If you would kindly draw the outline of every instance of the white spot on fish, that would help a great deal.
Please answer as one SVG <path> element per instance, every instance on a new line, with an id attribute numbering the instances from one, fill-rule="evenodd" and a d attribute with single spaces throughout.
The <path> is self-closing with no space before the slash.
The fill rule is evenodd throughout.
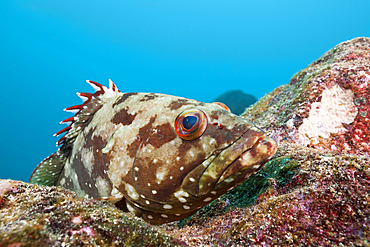
<path id="1" fill-rule="evenodd" d="M 170 179 L 173 179 L 173 176 L 170 176 Z"/>
<path id="2" fill-rule="evenodd" d="M 157 184 L 160 184 L 164 179 L 167 174 L 168 171 L 166 167 L 161 166 L 161 167 L 158 168 L 156 172 L 156 180 Z"/>
<path id="3" fill-rule="evenodd" d="M 149 188 L 151 185 L 149 182 L 148 184 Z"/>
<path id="4" fill-rule="evenodd" d="M 230 188 L 226 191 L 230 191 L 235 188 L 233 187 Z"/>
<path id="5" fill-rule="evenodd" d="M 154 164 L 158 162 L 157 161 L 159 160 L 155 159 L 153 161 Z"/>
<path id="6" fill-rule="evenodd" d="M 162 206 L 164 207 L 162 208 L 167 209 L 172 209 L 172 206 L 168 204 L 166 204 Z"/>
<path id="7" fill-rule="evenodd" d="M 183 203 L 187 202 L 187 200 L 185 198 L 181 197 L 179 197 L 178 200 Z"/>
<path id="8" fill-rule="evenodd" d="M 134 209 L 131 205 L 127 204 L 126 203 L 127 208 L 131 213 L 135 214 L 135 210 Z"/>
<path id="9" fill-rule="evenodd" d="M 189 155 L 192 157 L 194 157 L 194 152 L 193 151 L 189 151 Z"/>
<path id="10" fill-rule="evenodd" d="M 210 197 L 205 198 L 203 201 L 206 202 L 211 201 L 213 199 Z"/>
<path id="11" fill-rule="evenodd" d="M 153 219 L 153 216 L 151 215 L 146 216 L 149 218 L 147 219 Z"/>
<path id="12" fill-rule="evenodd" d="M 218 193 L 215 191 L 211 191 L 211 194 L 216 195 Z"/>
<path id="13" fill-rule="evenodd" d="M 189 194 L 186 192 L 182 190 L 180 190 L 176 192 L 175 191 L 174 196 L 178 198 L 182 196 L 189 197 Z"/>
<path id="14" fill-rule="evenodd" d="M 188 179 L 192 182 L 195 182 L 195 179 L 191 177 Z"/>
<path id="15" fill-rule="evenodd" d="M 169 217 L 165 214 L 161 214 L 161 217 L 166 218 L 167 218 Z"/>
<path id="16" fill-rule="evenodd" d="M 179 161 L 180 159 L 180 157 L 176 157 L 176 161 Z"/>
<path id="17" fill-rule="evenodd" d="M 156 190 L 152 190 L 152 194 L 157 194 L 157 191 Z"/>
<path id="18" fill-rule="evenodd" d="M 176 216 L 180 216 L 182 214 L 175 214 Z"/>
<path id="19" fill-rule="evenodd" d="M 234 178 L 228 178 L 224 180 L 224 181 L 228 183 L 234 181 Z"/>
<path id="20" fill-rule="evenodd" d="M 139 195 L 136 191 L 134 187 L 131 185 L 126 183 L 125 185 L 125 189 L 129 197 L 130 197 L 135 200 L 139 199 Z"/>
<path id="21" fill-rule="evenodd" d="M 139 171 L 139 168 L 138 167 L 134 167 L 135 172 L 136 171 Z"/>
<path id="22" fill-rule="evenodd" d="M 181 170 L 183 170 L 185 168 L 181 166 L 180 169 Z"/>
<path id="23" fill-rule="evenodd" d="M 144 202 L 149 205 L 151 203 L 147 200 Z"/>
<path id="24" fill-rule="evenodd" d="M 191 209 L 190 208 L 189 206 L 185 205 L 183 205 L 183 208 L 187 210 Z"/>

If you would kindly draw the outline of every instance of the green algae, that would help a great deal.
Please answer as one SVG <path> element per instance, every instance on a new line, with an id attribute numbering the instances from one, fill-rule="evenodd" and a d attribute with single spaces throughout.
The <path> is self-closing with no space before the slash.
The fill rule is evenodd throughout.
<path id="1" fill-rule="evenodd" d="M 296 172 L 299 164 L 288 156 L 286 157 L 279 157 L 271 160 L 263 166 L 259 172 L 252 176 L 246 181 L 223 197 L 231 202 L 228 207 L 231 209 L 236 208 L 247 207 L 253 205 L 258 197 L 266 191 L 269 187 L 274 186 L 283 186 L 289 182 Z"/>

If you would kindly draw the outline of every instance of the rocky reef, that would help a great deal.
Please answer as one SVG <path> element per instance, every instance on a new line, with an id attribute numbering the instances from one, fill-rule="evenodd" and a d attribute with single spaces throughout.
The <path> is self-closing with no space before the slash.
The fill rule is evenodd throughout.
<path id="1" fill-rule="evenodd" d="M 258 100 L 252 95 L 244 93 L 242 90 L 231 90 L 222 94 L 213 100 L 213 102 L 221 102 L 227 105 L 231 111 L 233 113 L 239 115 L 243 113 L 247 107 L 248 107 L 256 102 Z"/>
<path id="2" fill-rule="evenodd" d="M 370 38 L 357 38 L 340 44 L 327 52 L 305 69 L 294 75 L 289 84 L 281 86 L 261 99 L 258 103 L 244 111 L 243 116 L 261 126 L 278 141 L 285 140 L 289 142 L 318 149 L 329 150 L 354 154 L 369 154 L 370 148 Z"/>
<path id="3" fill-rule="evenodd" d="M 174 246 L 178 245 L 193 246 L 370 246 L 370 240 L 370 44 L 370 38 L 358 38 L 340 43 L 306 68 L 294 75 L 290 83 L 279 87 L 248 108 L 242 116 L 254 122 L 280 143 L 277 154 L 256 174 L 239 186 L 211 203 L 192 216 L 179 222 L 153 227 L 139 219 L 121 212 L 109 204 L 94 200 L 76 198 L 72 192 L 59 188 L 38 186 L 7 180 L 0 180 L 0 246 L 31 246 L 34 242 L 42 246 L 116 245 L 125 246 Z"/>
<path id="4" fill-rule="evenodd" d="M 114 206 L 108 203 L 76 197 L 75 193 L 62 188 L 40 186 L 12 180 L 0 180 L 0 246 L 10 246 L 14 247 L 21 246 L 177 246 L 181 245 L 179 241 L 161 231 L 138 218 L 119 210 Z"/>

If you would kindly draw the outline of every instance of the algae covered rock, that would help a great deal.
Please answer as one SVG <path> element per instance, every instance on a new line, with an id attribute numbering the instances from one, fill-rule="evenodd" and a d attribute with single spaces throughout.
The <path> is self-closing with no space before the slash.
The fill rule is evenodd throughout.
<path id="1" fill-rule="evenodd" d="M 0 246 L 181 246 L 180 242 L 162 232 L 156 228 L 133 216 L 122 212 L 111 204 L 89 199 L 77 198 L 74 193 L 62 188 L 33 185 L 18 181 L 8 180 L 0 180 Z"/>
<path id="2" fill-rule="evenodd" d="M 370 64 L 370 38 L 358 38 L 339 44 L 327 52 L 308 67 L 297 73 L 287 85 L 281 86 L 261 99 L 258 103 L 244 112 L 243 116 L 261 126 L 275 137 L 277 141 L 286 140 L 298 144 L 326 150 L 342 151 L 355 154 L 365 154 L 370 152 Z"/>
<path id="3" fill-rule="evenodd" d="M 244 112 L 243 116 L 255 123 L 280 143 L 276 156 L 256 174 L 243 184 L 216 200 L 193 216 L 181 222 L 180 226 L 168 225 L 167 229 L 191 246 L 207 245 L 226 246 L 370 246 L 370 123 L 369 119 L 370 95 L 370 38 L 357 38 L 338 45 L 326 53 L 307 68 L 296 74 L 288 84 L 278 87 Z"/>

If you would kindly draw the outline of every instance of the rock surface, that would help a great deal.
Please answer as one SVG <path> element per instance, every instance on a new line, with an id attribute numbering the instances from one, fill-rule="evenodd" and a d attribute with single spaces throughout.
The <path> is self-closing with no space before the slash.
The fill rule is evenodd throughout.
<path id="1" fill-rule="evenodd" d="M 243 115 L 263 128 L 279 141 L 286 140 L 290 142 L 319 149 L 331 150 L 356 154 L 369 154 L 370 148 L 370 38 L 357 38 L 346 42 L 341 43 L 330 50 L 309 66 L 294 75 L 289 84 L 281 86 L 261 99 L 255 106 L 248 109 Z"/>
<path id="2" fill-rule="evenodd" d="M 0 180 L 0 246 L 118 246 L 181 246 L 180 242 L 151 226 L 140 219 L 120 211 L 111 204 L 89 199 L 77 198 L 74 193 L 62 188 L 39 186 L 11 180 Z"/>
<path id="3" fill-rule="evenodd" d="M 9 180 L 0 180 L 0 246 L 31 246 L 36 243 L 40 246 L 77 246 L 81 245 L 118 246 L 174 246 L 178 245 L 201 246 L 370 246 L 370 113 L 370 38 L 357 38 L 338 45 L 293 77 L 290 83 L 274 90 L 244 112 L 243 116 L 254 122 L 279 141 L 279 148 L 275 157 L 256 174 L 239 186 L 202 209 L 191 217 L 180 222 L 154 227 L 137 218 L 121 212 L 109 204 L 94 200 L 78 199 L 72 192 L 59 188 L 37 186 Z"/>

